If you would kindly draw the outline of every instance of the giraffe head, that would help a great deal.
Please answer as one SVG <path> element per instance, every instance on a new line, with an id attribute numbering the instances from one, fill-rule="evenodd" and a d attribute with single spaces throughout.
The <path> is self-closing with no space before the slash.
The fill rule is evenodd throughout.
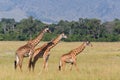
<path id="1" fill-rule="evenodd" d="M 44 33 L 45 32 L 51 33 L 50 29 L 48 27 L 44 29 Z"/>
<path id="2" fill-rule="evenodd" d="M 63 33 L 61 34 L 62 38 L 65 38 L 66 40 L 67 36 Z"/>
<path id="3" fill-rule="evenodd" d="M 90 41 L 87 41 L 85 42 L 87 46 L 91 46 L 92 48 L 92 45 Z"/>

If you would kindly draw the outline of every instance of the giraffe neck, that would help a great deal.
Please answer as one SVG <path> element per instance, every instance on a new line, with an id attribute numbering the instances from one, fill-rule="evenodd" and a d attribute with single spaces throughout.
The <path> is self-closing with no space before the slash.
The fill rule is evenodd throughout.
<path id="1" fill-rule="evenodd" d="M 53 40 L 52 41 L 52 42 L 55 46 L 62 38 L 62 35 L 59 35 L 58 37 Z"/>
<path id="2" fill-rule="evenodd" d="M 43 51 L 47 51 L 46 50 L 48 51 L 55 46 L 56 46 L 57 43 L 62 39 L 62 35 L 59 35 L 58 37 L 52 40 L 52 41 L 45 44 L 41 47 L 42 52 Z"/>
<path id="3" fill-rule="evenodd" d="M 37 37 L 29 42 L 27 43 L 30 43 L 32 47 L 34 47 L 39 43 L 43 36 L 45 32 L 44 29 Z"/>
<path id="4" fill-rule="evenodd" d="M 46 51 L 50 51 L 50 49 L 51 49 L 57 45 L 57 42 L 58 44 L 61 39 L 62 39 L 62 35 L 59 35 L 59 36 L 51 41 L 52 42 L 47 43 L 47 45 L 43 47 L 43 49 L 41 50 Z"/>
<path id="5" fill-rule="evenodd" d="M 86 48 L 85 41 L 82 45 L 73 50 L 73 53 L 76 55 L 80 54 L 80 52 L 82 52 L 85 48 L 85 46 Z"/>

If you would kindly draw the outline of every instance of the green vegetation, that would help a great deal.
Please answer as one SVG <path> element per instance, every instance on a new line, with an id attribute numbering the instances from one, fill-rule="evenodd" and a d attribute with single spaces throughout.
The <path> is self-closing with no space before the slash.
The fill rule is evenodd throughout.
<path id="1" fill-rule="evenodd" d="M 49 23 L 48 28 L 49 26 L 52 32 L 53 33 L 49 33 L 44 36 L 43 41 L 48 41 L 54 38 L 56 35 L 62 33 L 60 32 L 65 32 L 66 35 L 68 35 L 68 39 L 64 40 L 66 41 L 70 41 L 68 42 L 75 41 L 82 41 L 87 39 L 93 41 L 120 41 L 120 21 L 119 19 L 115 19 L 115 20 L 110 22 L 106 22 L 102 23 L 101 20 L 97 19 L 90 19 L 84 18 L 86 19 L 81 18 L 80 17 L 78 21 L 67 21 L 61 20 L 56 24 L 50 24 Z M 30 17 L 26 19 L 23 19 L 19 22 L 17 22 L 13 19 L 4 19 L 6 18 L 1 19 L 0 24 L 0 39 L 1 41 L 5 40 L 9 40 L 11 41 L 16 40 L 20 40 L 22 41 L 32 39 L 37 36 L 42 29 L 43 29 L 46 24 L 36 19 L 33 19 L 33 17 Z"/>
<path id="2" fill-rule="evenodd" d="M 77 57 L 77 64 L 80 71 L 80 73 L 77 72 L 74 66 L 72 71 L 69 71 L 70 65 L 66 64 L 66 68 L 64 72 L 63 71 L 61 72 L 58 71 L 59 60 L 61 55 L 66 53 L 82 44 L 81 42 L 61 42 L 50 51 L 51 54 L 48 63 L 48 71 L 43 71 L 42 74 L 39 74 L 42 68 L 43 60 L 44 59 L 39 59 L 36 65 L 35 70 L 34 72 L 29 72 L 27 68 L 28 60 L 28 58 L 24 58 L 23 65 L 23 72 L 20 72 L 19 67 L 15 72 L 13 64 L 15 57 L 15 52 L 20 46 L 25 44 L 27 42 L 13 41 L 1 41 L 0 44 L 0 80 L 120 80 L 120 44 L 119 46 L 120 42 L 92 42 L 93 46 L 94 47 L 87 46 L 85 50 L 80 54 Z M 38 47 L 47 42 L 42 42 L 36 47 Z"/>

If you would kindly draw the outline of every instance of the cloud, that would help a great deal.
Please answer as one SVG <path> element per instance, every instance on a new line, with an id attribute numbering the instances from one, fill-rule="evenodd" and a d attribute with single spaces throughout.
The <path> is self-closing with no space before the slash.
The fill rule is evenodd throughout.
<path id="1" fill-rule="evenodd" d="M 17 21 L 20 21 L 22 19 L 27 17 L 27 16 L 26 12 L 17 7 L 9 11 L 1 11 L 0 14 L 0 18 L 13 18 Z"/>

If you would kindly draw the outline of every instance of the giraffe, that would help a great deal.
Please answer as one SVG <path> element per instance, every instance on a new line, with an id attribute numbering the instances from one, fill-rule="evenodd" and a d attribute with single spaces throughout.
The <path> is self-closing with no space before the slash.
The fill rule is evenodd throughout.
<path id="1" fill-rule="evenodd" d="M 61 34 L 56 38 L 49 42 L 44 44 L 44 45 L 39 48 L 36 49 L 33 55 L 33 60 L 30 67 L 29 67 L 31 70 L 31 65 L 34 72 L 34 69 L 36 62 L 39 58 L 43 58 L 44 62 L 43 63 L 43 68 L 46 69 L 47 68 L 48 60 L 50 55 L 50 51 L 53 47 L 57 45 L 62 38 L 67 38 L 67 36 L 63 33 Z"/>
<path id="2" fill-rule="evenodd" d="M 66 63 L 70 63 L 71 65 L 70 71 L 71 69 L 72 71 L 72 66 L 74 65 L 75 66 L 77 71 L 79 71 L 79 70 L 76 63 L 76 56 L 82 52 L 85 48 L 86 46 L 91 45 L 91 46 L 93 45 L 89 42 L 91 41 L 86 41 L 82 43 L 83 44 L 78 47 L 72 50 L 66 54 L 63 54 L 60 59 L 59 66 L 59 70 L 60 72 L 63 67 L 63 71 Z"/>
<path id="3" fill-rule="evenodd" d="M 42 30 L 36 38 L 27 42 L 28 43 L 20 47 L 16 50 L 15 58 L 16 58 L 14 62 L 14 68 L 16 69 L 18 65 L 19 67 L 22 72 L 22 66 L 23 58 L 25 57 L 29 57 L 29 63 L 28 64 L 30 63 L 34 50 L 35 46 L 39 43 L 43 36 L 46 32 L 50 32 L 49 28 L 46 28 Z M 28 66 L 29 66 L 30 65 L 28 65 Z"/>

